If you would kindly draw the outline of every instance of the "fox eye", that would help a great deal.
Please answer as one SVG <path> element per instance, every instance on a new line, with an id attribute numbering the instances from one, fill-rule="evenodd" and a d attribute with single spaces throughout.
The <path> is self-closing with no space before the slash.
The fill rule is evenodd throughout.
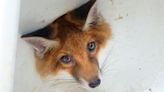
<path id="1" fill-rule="evenodd" d="M 68 55 L 65 55 L 60 58 L 61 62 L 65 63 L 66 64 L 70 63 L 72 61 L 72 57 Z"/>
<path id="2" fill-rule="evenodd" d="M 93 51 L 94 51 L 96 47 L 96 43 L 93 41 L 94 42 L 89 42 L 87 46 L 88 51 L 92 52 Z"/>

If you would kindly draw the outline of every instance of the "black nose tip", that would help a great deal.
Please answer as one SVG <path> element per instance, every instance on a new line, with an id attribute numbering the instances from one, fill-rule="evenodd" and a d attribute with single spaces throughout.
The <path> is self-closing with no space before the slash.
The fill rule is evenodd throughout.
<path id="1" fill-rule="evenodd" d="M 91 81 L 89 84 L 89 86 L 92 88 L 98 87 L 96 86 L 100 85 L 101 81 L 100 79 L 98 79 Z"/>

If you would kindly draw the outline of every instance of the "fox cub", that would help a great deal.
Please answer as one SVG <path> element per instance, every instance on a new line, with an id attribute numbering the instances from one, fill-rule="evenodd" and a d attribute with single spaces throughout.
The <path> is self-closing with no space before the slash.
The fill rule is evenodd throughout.
<path id="1" fill-rule="evenodd" d="M 65 14 L 58 18 L 52 23 L 41 29 L 31 33 L 23 35 L 22 38 L 30 44 L 34 49 L 36 61 L 36 67 L 37 71 L 41 77 L 45 77 L 49 75 L 54 75 L 54 76 L 61 71 L 65 71 L 67 72 L 74 77 L 76 81 L 82 84 L 85 82 L 89 88 L 94 88 L 98 86 L 101 82 L 99 74 L 100 72 L 99 63 L 97 57 L 100 50 L 105 46 L 106 42 L 111 35 L 111 30 L 110 26 L 106 23 L 100 12 L 98 11 L 97 6 L 95 0 L 91 0 L 91 1 L 76 9 Z"/>

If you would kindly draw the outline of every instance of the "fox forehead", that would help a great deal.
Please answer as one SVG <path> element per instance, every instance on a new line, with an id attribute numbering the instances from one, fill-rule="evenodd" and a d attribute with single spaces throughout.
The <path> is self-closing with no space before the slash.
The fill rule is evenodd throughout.
<path id="1" fill-rule="evenodd" d="M 53 23 L 48 26 L 50 33 L 51 31 L 50 38 L 59 39 L 61 43 L 61 44 L 66 43 L 68 44 L 71 43 L 70 46 L 71 44 L 74 45 L 78 46 L 76 45 L 80 44 L 87 44 L 84 42 L 86 42 L 92 39 L 98 39 L 102 40 L 102 41 L 107 39 L 111 33 L 110 34 L 110 29 L 108 24 L 104 22 L 97 26 L 90 27 L 90 29 L 88 30 L 83 30 L 83 25 L 84 27 L 85 20 L 75 19 L 73 15 L 69 14 L 65 14 L 67 15 L 64 15 L 58 19 L 53 22 Z"/>
<path id="2" fill-rule="evenodd" d="M 61 45 L 59 45 L 63 47 L 61 48 L 66 50 L 66 48 L 70 50 L 74 50 L 71 48 L 77 49 L 75 48 L 79 48 L 76 50 L 84 48 L 85 45 L 86 47 L 87 42 L 92 38 L 90 34 L 89 33 L 82 30 L 82 24 L 78 23 L 80 22 L 75 21 L 72 19 L 67 19 L 66 17 L 70 15 L 66 15 L 64 16 L 60 19 L 56 20 L 54 23 L 47 27 L 50 29 L 48 30 L 52 32 L 50 37 L 56 39 L 58 39 Z"/>

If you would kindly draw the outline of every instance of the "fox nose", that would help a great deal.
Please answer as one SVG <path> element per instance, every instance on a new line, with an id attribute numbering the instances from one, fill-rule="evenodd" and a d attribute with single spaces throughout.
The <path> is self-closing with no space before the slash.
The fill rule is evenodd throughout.
<path id="1" fill-rule="evenodd" d="M 98 86 L 99 84 L 100 86 L 101 80 L 99 79 L 95 79 L 97 80 L 94 80 L 89 83 L 89 87 L 94 88 Z"/>

